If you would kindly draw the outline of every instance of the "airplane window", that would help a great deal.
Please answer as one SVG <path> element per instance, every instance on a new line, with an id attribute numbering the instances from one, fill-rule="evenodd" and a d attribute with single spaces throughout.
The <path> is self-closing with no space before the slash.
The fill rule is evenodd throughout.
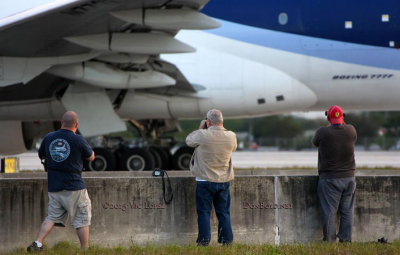
<path id="1" fill-rule="evenodd" d="M 263 98 L 261 98 L 257 100 L 258 104 L 265 104 L 265 99 Z"/>
<path id="2" fill-rule="evenodd" d="M 280 95 L 276 96 L 276 101 L 284 101 L 284 96 L 283 95 Z"/>
<path id="3" fill-rule="evenodd" d="M 278 18 L 279 24 L 284 25 L 286 25 L 288 21 L 288 15 L 285 13 L 280 13 Z"/>
<path id="4" fill-rule="evenodd" d="M 345 28 L 348 29 L 352 29 L 352 21 L 345 21 Z"/>

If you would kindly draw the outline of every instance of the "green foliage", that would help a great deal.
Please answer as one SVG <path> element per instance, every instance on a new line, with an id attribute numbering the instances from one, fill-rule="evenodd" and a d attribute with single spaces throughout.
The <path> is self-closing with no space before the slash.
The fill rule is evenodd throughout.
<path id="1" fill-rule="evenodd" d="M 345 122 L 351 124 L 356 128 L 358 136 L 361 137 L 376 137 L 381 126 L 383 125 L 384 121 L 384 114 L 380 112 L 368 113 L 367 111 L 366 113 L 356 114 L 347 114 L 345 117 Z"/>
<path id="2" fill-rule="evenodd" d="M 224 122 L 224 127 L 235 132 L 249 132 L 257 139 L 261 138 L 273 141 L 260 145 L 272 146 L 276 146 L 287 149 L 296 149 L 311 148 L 310 141 L 310 132 L 317 130 L 319 127 L 328 125 L 327 121 L 323 116 L 319 119 L 312 119 L 298 118 L 291 115 L 278 115 L 259 118 L 227 119 Z M 357 144 L 367 148 L 372 144 L 378 144 L 385 149 L 389 148 L 395 144 L 400 137 L 400 112 L 365 112 L 361 113 L 351 113 L 346 115 L 345 122 L 354 125 L 360 139 Z M 180 120 L 179 124 L 181 128 L 180 132 L 171 133 L 165 135 L 174 137 L 178 141 L 184 142 L 187 135 L 194 130 L 198 129 L 201 119 L 193 120 Z M 129 130 L 127 132 L 115 133 L 111 136 L 121 136 L 127 140 L 138 139 L 140 136 L 135 128 L 131 125 L 127 125 Z M 386 139 L 379 135 L 379 130 L 384 127 L 387 130 Z"/>
<path id="3" fill-rule="evenodd" d="M 181 131 L 172 133 L 168 135 L 170 135 L 173 136 L 176 140 L 181 141 L 185 141 L 187 135 L 191 132 L 198 129 L 201 121 L 200 119 L 195 119 L 197 120 L 180 120 L 179 123 L 180 128 L 181 126 Z"/>
<path id="4" fill-rule="evenodd" d="M 400 135 L 400 112 L 393 112 L 389 114 L 388 114 L 383 125 L 387 130 L 387 134 L 385 135 L 392 137 L 397 137 L 397 139 Z"/>
<path id="5" fill-rule="evenodd" d="M 375 254 L 390 255 L 400 254 L 400 246 L 399 242 L 395 242 L 391 244 L 367 243 L 356 243 L 336 244 L 322 243 L 296 244 L 287 244 L 276 246 L 269 244 L 256 245 L 242 244 L 235 244 L 228 246 L 213 245 L 206 247 L 200 247 L 193 245 L 180 246 L 178 245 L 169 245 L 165 246 L 155 245 L 138 246 L 106 248 L 95 246 L 86 251 L 82 251 L 76 246 L 70 243 L 62 242 L 51 248 L 45 250 L 40 254 L 57 255 L 83 254 L 90 255 L 100 254 L 109 255 L 113 254 L 118 255 L 134 255 L 138 254 L 145 255 L 179 255 L 183 254 L 192 255 L 201 255 L 205 254 L 218 255 L 253 255 L 257 254 L 276 255 L 343 255 L 347 254 L 358 255 L 371 255 Z M 20 249 L 4 254 L 13 255 L 29 254 L 24 249 Z"/>
<path id="6" fill-rule="evenodd" d="M 125 122 L 126 128 L 127 126 L 127 131 L 119 132 L 117 132 L 109 134 L 110 137 L 120 137 L 126 140 L 131 140 L 135 139 L 140 138 L 140 134 L 136 128 L 134 126 L 127 122 Z"/>
<path id="7" fill-rule="evenodd" d="M 326 119 L 325 118 L 311 119 L 299 118 L 295 118 L 294 120 L 300 123 L 304 130 L 315 130 L 322 126 L 326 126 L 328 123 Z"/>
<path id="8" fill-rule="evenodd" d="M 229 130 L 233 130 L 235 132 L 245 132 L 249 131 L 249 129 L 250 123 L 255 119 L 232 119 L 228 120 L 225 120 L 224 123 L 225 128 Z"/>
<path id="9" fill-rule="evenodd" d="M 179 121 L 179 124 L 183 131 L 184 130 L 188 130 L 186 131 L 190 132 L 199 128 L 201 120 L 202 119 L 197 119 L 193 120 L 183 120 Z"/>
<path id="10" fill-rule="evenodd" d="M 273 137 L 292 138 L 303 134 L 304 130 L 303 126 L 291 116 L 270 116 L 263 118 L 257 119 L 255 120 L 253 133 L 255 137 L 267 137 L 265 136 Z"/>

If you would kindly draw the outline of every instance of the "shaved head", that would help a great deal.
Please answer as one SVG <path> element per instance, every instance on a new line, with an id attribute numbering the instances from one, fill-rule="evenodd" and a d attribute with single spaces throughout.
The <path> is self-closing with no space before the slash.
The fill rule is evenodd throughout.
<path id="1" fill-rule="evenodd" d="M 75 127 L 78 123 L 79 119 L 78 114 L 73 111 L 67 111 L 63 116 L 61 121 L 62 123 L 62 127 L 69 128 L 75 128 Z"/>

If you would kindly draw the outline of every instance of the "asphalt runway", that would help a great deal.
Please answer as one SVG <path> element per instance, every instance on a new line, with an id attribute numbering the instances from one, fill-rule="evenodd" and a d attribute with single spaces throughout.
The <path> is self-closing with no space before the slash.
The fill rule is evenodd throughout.
<path id="1" fill-rule="evenodd" d="M 260 169 L 283 168 L 317 168 L 318 155 L 318 151 L 243 151 L 233 152 L 232 160 L 235 168 L 245 168 L 249 169 L 254 168 Z M 356 163 L 358 169 L 365 168 L 400 168 L 400 151 L 356 151 Z M 32 170 L 43 169 L 36 152 L 29 152 L 13 156 L 19 157 L 19 166 L 20 170 Z"/>
<path id="2" fill-rule="evenodd" d="M 269 152 L 265 151 L 242 151 L 233 153 L 233 166 L 239 168 L 262 168 L 266 169 L 271 168 L 293 168 L 298 167 L 305 168 L 303 167 L 317 168 L 318 160 L 318 151 L 273 151 Z M 355 154 L 357 168 L 400 168 L 400 151 L 356 151 Z"/>

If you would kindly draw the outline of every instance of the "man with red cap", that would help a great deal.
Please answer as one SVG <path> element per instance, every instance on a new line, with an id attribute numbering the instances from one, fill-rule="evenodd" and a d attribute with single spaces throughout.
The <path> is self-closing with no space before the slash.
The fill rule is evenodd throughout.
<path id="1" fill-rule="evenodd" d="M 334 242 L 338 236 L 340 242 L 351 242 L 354 208 L 355 191 L 356 187 L 355 177 L 355 167 L 354 148 L 357 137 L 356 129 L 351 125 L 343 122 L 343 110 L 338 106 L 333 104 L 325 114 L 330 124 L 329 126 L 322 127 L 317 130 L 312 140 L 313 145 L 318 148 L 318 170 L 319 174 L 318 187 L 318 195 L 321 207 L 323 228 L 323 241 Z M 340 213 L 340 224 L 339 231 L 336 235 L 336 217 L 338 209 Z"/>

